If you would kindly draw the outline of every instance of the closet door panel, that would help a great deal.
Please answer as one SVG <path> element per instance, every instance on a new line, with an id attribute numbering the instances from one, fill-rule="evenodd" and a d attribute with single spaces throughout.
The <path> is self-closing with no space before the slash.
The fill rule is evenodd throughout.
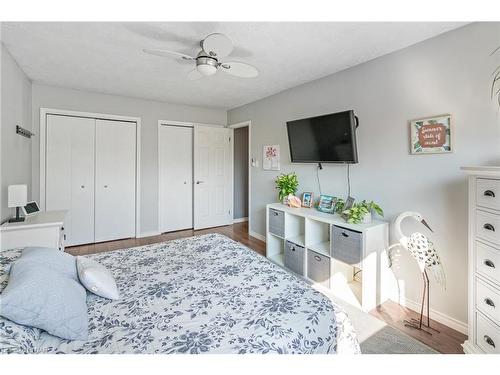
<path id="1" fill-rule="evenodd" d="M 45 198 L 46 210 L 68 210 L 65 223 L 66 242 L 68 246 L 94 242 L 94 147 L 95 119 L 53 115 L 47 115 L 46 156 L 46 170 L 45 183 L 46 193 Z"/>
<path id="2" fill-rule="evenodd" d="M 160 232 L 167 232 L 192 228 L 193 226 L 193 186 L 192 182 L 193 176 L 193 129 L 189 127 L 171 126 L 162 125 L 160 128 L 160 145 L 159 149 L 160 171 Z"/>
<path id="3" fill-rule="evenodd" d="M 131 237 L 135 237 L 135 212 L 136 184 L 135 180 L 136 172 L 136 124 L 128 122 L 96 120 L 96 154 L 95 164 L 96 168 L 95 175 L 96 180 L 95 187 L 95 241 L 99 242 Z"/>

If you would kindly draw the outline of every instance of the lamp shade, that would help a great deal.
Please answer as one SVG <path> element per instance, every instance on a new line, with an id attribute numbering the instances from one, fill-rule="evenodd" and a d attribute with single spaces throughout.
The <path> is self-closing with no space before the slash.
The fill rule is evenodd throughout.
<path id="1" fill-rule="evenodd" d="M 8 188 L 8 207 L 12 208 L 13 207 L 18 207 L 25 206 L 27 202 L 27 185 L 9 185 Z"/>

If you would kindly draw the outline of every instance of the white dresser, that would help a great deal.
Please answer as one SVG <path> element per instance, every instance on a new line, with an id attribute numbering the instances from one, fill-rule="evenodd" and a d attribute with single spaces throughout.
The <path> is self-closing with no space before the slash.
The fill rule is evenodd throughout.
<path id="1" fill-rule="evenodd" d="M 468 265 L 468 340 L 463 344 L 464 352 L 469 353 L 491 353 L 500 354 L 500 167 L 463 167 L 462 170 L 468 175 L 469 185 Z"/>
<path id="2" fill-rule="evenodd" d="M 64 252 L 64 242 L 65 238 L 64 229 L 64 222 L 67 211 L 62 210 L 60 211 L 52 211 L 40 212 L 34 215 L 26 217 L 25 221 L 21 222 L 11 223 L 6 222 L 0 226 L 1 250 L 5 250 L 30 246 L 36 246 L 56 248 Z"/>

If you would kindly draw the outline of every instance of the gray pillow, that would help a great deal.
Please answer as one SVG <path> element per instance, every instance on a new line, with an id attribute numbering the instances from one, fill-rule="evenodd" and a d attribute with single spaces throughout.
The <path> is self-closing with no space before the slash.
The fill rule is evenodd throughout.
<path id="1" fill-rule="evenodd" d="M 22 252 L 22 254 L 18 261 L 26 261 L 28 260 L 36 262 L 61 273 L 70 278 L 78 282 L 78 278 L 76 266 L 76 258 L 72 255 L 53 248 L 41 247 L 27 247 Z"/>
<path id="2" fill-rule="evenodd" d="M 114 278 L 110 271 L 102 265 L 95 261 L 81 256 L 76 257 L 78 277 L 81 283 L 86 289 L 95 294 L 102 297 L 114 300 L 119 299 L 119 292 Z"/>
<path id="3" fill-rule="evenodd" d="M 18 324 L 39 328 L 64 339 L 79 340 L 86 340 L 88 336 L 88 314 L 86 302 L 86 291 L 72 275 L 70 258 L 77 273 L 74 257 L 69 258 L 63 253 L 57 250 L 45 249 L 37 254 L 33 251 L 28 251 L 26 258 L 24 253 L 18 261 L 14 262 L 11 267 L 8 284 L 0 296 L 0 315 Z M 43 254 L 49 258 L 38 259 Z M 52 263 L 46 263 L 46 259 L 51 259 Z"/>

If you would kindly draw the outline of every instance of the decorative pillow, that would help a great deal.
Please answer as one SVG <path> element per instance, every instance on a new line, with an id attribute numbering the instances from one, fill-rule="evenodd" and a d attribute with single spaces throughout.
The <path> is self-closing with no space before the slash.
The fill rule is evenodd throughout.
<path id="1" fill-rule="evenodd" d="M 26 259 L 24 253 L 18 261 L 14 262 L 11 268 L 7 286 L 0 296 L 0 315 L 19 324 L 39 328 L 64 339 L 79 340 L 86 340 L 88 336 L 88 315 L 85 290 L 78 281 L 69 276 L 71 273 L 68 266 L 67 258 L 64 253 L 58 251 L 61 256 L 61 260 L 50 251 L 44 252 L 55 262 L 50 264 L 39 263 L 36 259 L 40 253 L 33 257 L 29 251 Z"/>
<path id="2" fill-rule="evenodd" d="M 117 286 L 113 276 L 109 270 L 102 265 L 95 261 L 78 255 L 76 259 L 78 276 L 81 284 L 91 292 L 99 296 L 110 299 L 115 300 L 120 298 Z"/>
<path id="3" fill-rule="evenodd" d="M 36 342 L 39 340 L 41 331 L 37 328 L 23 326 L 6 319 L 0 318 L 0 354 L 9 354 L 13 353 L 20 354 L 27 354 L 36 353 Z M 8 283 L 8 276 L 12 262 L 20 256 L 22 250 L 8 250 L 0 253 L 0 293 L 1 293 Z"/>
<path id="4" fill-rule="evenodd" d="M 22 252 L 22 254 L 18 261 L 33 261 L 59 272 L 72 279 L 78 282 L 78 278 L 76 266 L 76 258 L 72 255 L 53 248 L 41 247 L 27 247 Z"/>

